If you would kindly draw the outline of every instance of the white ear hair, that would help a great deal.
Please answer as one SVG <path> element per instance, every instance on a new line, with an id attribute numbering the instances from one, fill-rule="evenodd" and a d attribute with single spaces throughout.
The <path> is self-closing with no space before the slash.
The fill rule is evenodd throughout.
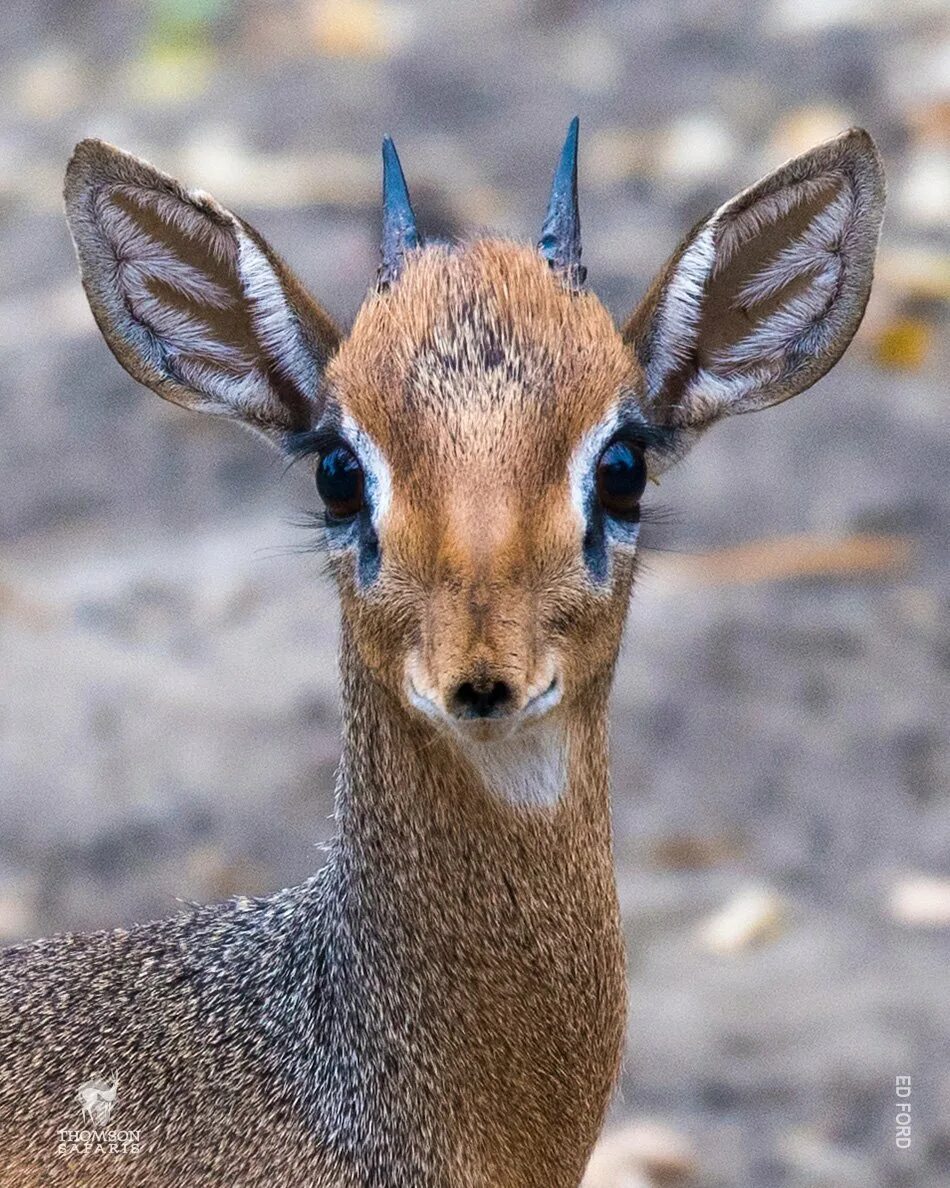
<path id="1" fill-rule="evenodd" d="M 194 409 L 231 416 L 274 438 L 311 427 L 321 405 L 321 373 L 340 336 L 330 319 L 307 295 L 283 263 L 252 228 L 201 191 L 190 191 L 148 164 L 97 140 L 87 140 L 78 145 L 65 176 L 66 210 L 89 302 L 107 343 L 128 372 L 165 398 Z"/>
<path id="2" fill-rule="evenodd" d="M 646 402 L 653 415 L 670 425 L 697 428 L 726 413 L 745 412 L 780 402 L 810 386 L 836 362 L 858 328 L 868 298 L 884 204 L 883 168 L 870 136 L 856 128 L 790 162 L 720 207 L 692 230 L 623 330 L 643 368 Z"/>

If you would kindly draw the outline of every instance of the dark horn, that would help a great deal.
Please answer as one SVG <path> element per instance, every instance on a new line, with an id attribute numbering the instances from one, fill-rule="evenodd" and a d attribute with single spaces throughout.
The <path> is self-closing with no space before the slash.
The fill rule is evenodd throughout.
<path id="1" fill-rule="evenodd" d="M 419 246 L 419 238 L 405 178 L 393 140 L 387 135 L 382 143 L 383 165 L 383 214 L 381 254 L 382 261 L 378 276 L 379 287 L 385 288 L 396 280 L 401 270 L 406 252 Z"/>
<path id="2" fill-rule="evenodd" d="M 579 119 L 575 116 L 570 125 L 553 182 L 548 209 L 538 244 L 539 251 L 548 261 L 553 270 L 561 274 L 571 287 L 577 288 L 584 284 L 586 270 L 581 264 L 581 238 L 577 186 L 577 148 Z"/>

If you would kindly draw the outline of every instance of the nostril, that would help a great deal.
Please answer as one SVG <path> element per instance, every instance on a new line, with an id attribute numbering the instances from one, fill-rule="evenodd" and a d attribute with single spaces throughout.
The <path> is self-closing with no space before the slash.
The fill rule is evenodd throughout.
<path id="1" fill-rule="evenodd" d="M 454 716 L 461 718 L 484 718 L 501 716 L 507 709 L 513 698 L 511 688 L 503 681 L 477 683 L 466 681 L 459 685 L 450 699 L 450 707 Z"/>

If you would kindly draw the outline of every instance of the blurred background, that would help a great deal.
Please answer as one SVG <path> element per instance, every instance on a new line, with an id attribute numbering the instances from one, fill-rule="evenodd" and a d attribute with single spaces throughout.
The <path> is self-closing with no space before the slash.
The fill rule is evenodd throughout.
<path id="1" fill-rule="evenodd" d="M 208 190 L 258 226 L 340 321 L 351 320 L 376 270 L 381 134 L 396 135 L 423 229 L 447 237 L 488 227 L 526 239 L 537 233 L 567 119 L 581 113 L 585 256 L 593 286 L 621 317 L 696 218 L 788 157 L 854 123 L 870 128 L 885 157 L 891 193 L 875 289 L 863 329 L 838 369 L 793 403 L 718 426 L 655 496 L 664 511 L 635 601 L 618 676 L 614 717 L 616 856 L 629 951 L 631 1008 L 625 1072 L 596 1184 L 798 1185 L 825 1188 L 950 1184 L 950 805 L 947 722 L 948 637 L 947 214 L 950 207 L 950 45 L 938 0 L 702 0 L 692 3 L 487 0 L 471 5 L 364 0 L 5 0 L 0 26 L 0 940 L 106 926 L 172 913 L 180 902 L 279 889 L 315 870 L 327 834 L 338 742 L 334 599 L 292 518 L 315 504 L 308 482 L 235 427 L 185 414 L 134 385 L 106 351 L 83 299 L 61 208 L 61 175 L 75 140 L 97 134 Z M 913 1146 L 894 1146 L 894 1077 L 913 1075 Z"/>

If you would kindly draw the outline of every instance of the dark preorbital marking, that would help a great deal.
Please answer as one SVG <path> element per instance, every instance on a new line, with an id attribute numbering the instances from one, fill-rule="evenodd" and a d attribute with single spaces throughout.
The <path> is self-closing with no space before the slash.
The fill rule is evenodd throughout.
<path id="1" fill-rule="evenodd" d="M 378 578 L 381 567 L 381 551 L 378 536 L 373 525 L 370 510 L 368 506 L 359 514 L 359 531 L 357 544 L 358 556 L 357 571 L 360 587 L 370 586 Z"/>
<path id="2" fill-rule="evenodd" d="M 610 562 L 604 514 L 595 498 L 591 497 L 588 502 L 587 525 L 583 545 L 583 553 L 586 566 L 593 582 L 601 586 L 605 584 L 609 576 Z"/>

